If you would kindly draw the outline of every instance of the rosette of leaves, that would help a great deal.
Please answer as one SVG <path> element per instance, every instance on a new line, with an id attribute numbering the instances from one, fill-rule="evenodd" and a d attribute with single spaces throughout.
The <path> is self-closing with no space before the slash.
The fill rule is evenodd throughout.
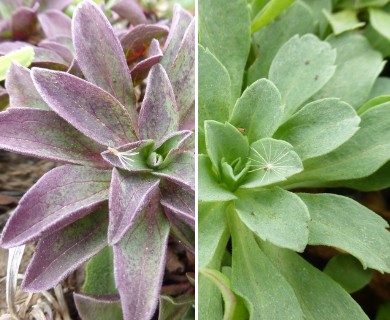
<path id="1" fill-rule="evenodd" d="M 4 149 L 55 161 L 66 164 L 47 173 L 24 196 L 7 223 L 1 238 L 1 247 L 8 248 L 34 241 L 38 243 L 22 285 L 25 291 L 41 291 L 52 287 L 89 259 L 87 277 L 83 295 L 76 295 L 76 302 L 82 316 L 91 316 L 91 312 L 103 319 L 113 319 L 122 312 L 125 319 L 148 319 L 152 317 L 158 304 L 164 271 L 168 237 L 172 234 L 192 252 L 194 247 L 194 162 L 192 130 L 194 125 L 194 19 L 178 7 L 164 49 L 164 57 L 151 67 L 147 80 L 146 90 L 141 106 L 137 105 L 132 81 L 122 47 L 107 19 L 97 6 L 91 2 L 82 2 L 76 10 L 73 19 L 73 43 L 78 63 L 85 80 L 65 72 L 36 68 L 31 71 L 30 85 L 10 92 L 11 97 L 23 102 L 23 108 L 16 104 L 0 114 L 0 146 Z M 162 305 L 169 306 L 171 312 L 185 312 L 192 306 L 190 287 L 177 302 L 171 299 Z M 14 69 L 19 69 L 28 74 L 28 70 L 14 65 Z M 161 307 L 159 312 L 166 315 L 167 310 Z M 118 309 L 118 298 L 123 310 Z"/>
<path id="2" fill-rule="evenodd" d="M 389 144 L 390 102 L 371 102 L 383 63 L 380 53 L 372 50 L 364 36 L 352 33 L 322 41 L 312 33 L 319 27 L 309 6 L 300 1 L 291 6 L 274 21 L 260 29 L 251 42 L 251 20 L 246 1 L 236 0 L 227 3 L 220 1 L 204 1 L 199 3 L 199 181 L 199 319 L 330 319 L 369 319 L 349 294 L 367 284 L 371 277 L 371 269 L 390 273 L 389 234 L 387 221 L 350 198 L 328 193 L 295 193 L 293 189 L 340 185 L 348 180 L 350 185 L 373 174 L 390 159 Z M 334 247 L 349 255 L 334 260 L 323 273 L 299 255 L 308 245 L 322 245 Z M 353 78 L 359 73 L 365 77 Z M 229 42 L 229 51 L 224 45 Z"/>

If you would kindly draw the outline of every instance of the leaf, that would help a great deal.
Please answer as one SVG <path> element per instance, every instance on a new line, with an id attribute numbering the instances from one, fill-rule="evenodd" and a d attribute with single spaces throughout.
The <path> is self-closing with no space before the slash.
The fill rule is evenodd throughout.
<path id="1" fill-rule="evenodd" d="M 248 313 L 243 304 L 239 299 L 239 297 L 236 297 L 230 288 L 230 280 L 225 275 L 220 272 L 216 270 L 208 269 L 202 269 L 200 272 L 215 284 L 218 288 L 222 294 L 224 301 L 224 320 L 235 319 L 245 319 L 248 317 Z"/>
<path id="2" fill-rule="evenodd" d="M 384 303 L 380 306 L 376 316 L 375 320 L 387 320 L 389 318 L 390 314 L 390 302 L 386 302 Z"/>
<path id="3" fill-rule="evenodd" d="M 35 250 L 34 255 L 27 269 L 22 285 L 23 291 L 33 292 L 37 292 L 49 289 L 53 287 L 90 258 L 96 254 L 107 245 L 107 230 L 108 220 L 107 207 L 96 211 L 68 226 L 45 237 L 41 238 Z"/>
<path id="4" fill-rule="evenodd" d="M 193 19 L 185 33 L 176 57 L 170 69 L 167 70 L 168 76 L 172 85 L 179 114 L 179 127 L 182 131 L 184 129 L 193 130 L 195 123 L 195 19 Z"/>
<path id="5" fill-rule="evenodd" d="M 318 0 L 314 1 L 310 0 L 304 0 L 305 4 L 310 7 L 315 22 L 318 26 L 318 30 L 316 33 L 316 35 L 317 33 L 322 40 L 329 31 L 328 26 L 329 28 L 329 24 L 322 10 L 326 10 L 330 12 L 332 11 L 333 5 L 332 0 Z"/>
<path id="6" fill-rule="evenodd" d="M 12 13 L 11 23 L 12 33 L 12 38 L 19 40 L 26 40 L 36 32 L 36 26 L 38 21 L 37 16 L 35 11 L 29 8 L 25 7 L 21 7 Z"/>
<path id="7" fill-rule="evenodd" d="M 221 161 L 224 159 L 228 164 L 232 164 L 236 159 L 240 158 L 244 161 L 248 155 L 249 147 L 248 139 L 237 130 L 234 126 L 227 122 L 224 124 L 211 120 L 205 121 L 206 147 L 210 158 L 214 167 L 220 174 L 221 170 Z"/>
<path id="8" fill-rule="evenodd" d="M 131 25 L 135 25 L 143 23 L 147 23 L 147 20 L 143 12 L 143 8 L 141 6 L 137 1 L 129 0 L 119 0 L 121 1 L 116 1 L 116 2 L 110 9 L 115 12 L 120 16 L 128 21 Z"/>
<path id="9" fill-rule="evenodd" d="M 257 54 L 256 60 L 253 63 L 248 70 L 248 83 L 250 84 L 261 78 L 268 78 L 269 71 L 272 61 L 280 48 L 292 37 L 297 34 L 302 35 L 308 33 L 315 33 L 316 30 L 314 22 L 313 14 L 309 7 L 300 1 L 297 1 L 289 7 L 275 20 L 266 27 L 261 29 L 253 35 L 253 44 Z"/>
<path id="10" fill-rule="evenodd" d="M 357 110 L 358 114 L 362 114 L 366 111 L 372 108 L 387 102 L 390 102 L 390 95 L 382 95 L 371 99 L 371 100 L 368 101 L 362 106 Z"/>
<path id="11" fill-rule="evenodd" d="M 235 213 L 230 214 L 230 224 L 232 235 L 232 266 L 231 287 L 234 292 L 243 298 L 250 314 L 250 319 L 304 319 L 301 308 L 292 288 L 258 246 L 251 232 L 242 223 Z"/>
<path id="12" fill-rule="evenodd" d="M 72 2 L 72 0 L 41 0 L 40 3 L 39 9 L 42 11 L 46 10 L 53 9 L 61 11 L 65 10 Z"/>
<path id="13" fill-rule="evenodd" d="M 35 52 L 34 54 L 34 49 L 31 47 L 24 47 L 24 48 L 17 50 L 0 57 L 0 81 L 5 80 L 6 78 L 6 74 L 11 65 L 13 61 L 15 61 L 22 65 L 22 66 L 27 67 L 30 65 L 34 58 Z"/>
<path id="14" fill-rule="evenodd" d="M 62 36 L 71 37 L 71 20 L 68 16 L 61 12 L 57 10 L 45 10 L 45 12 L 38 14 L 38 18 L 40 23 L 40 25 L 47 38 L 52 38 Z"/>
<path id="15" fill-rule="evenodd" d="M 383 10 L 372 8 L 370 8 L 369 11 L 370 23 L 371 25 L 374 29 L 388 40 L 390 41 L 390 25 L 389 21 L 390 17 L 390 14 L 386 12 Z"/>
<path id="16" fill-rule="evenodd" d="M 240 187 L 243 188 L 255 188 L 286 180 L 289 177 L 303 170 L 303 165 L 298 155 L 290 144 L 282 140 L 278 140 L 270 138 L 265 138 L 255 142 L 251 145 L 251 149 L 249 156 L 251 170 L 248 171 L 247 178 Z"/>
<path id="17" fill-rule="evenodd" d="M 386 95 L 390 95 L 390 78 L 386 77 L 378 77 L 375 81 L 371 91 L 369 99 L 372 99 L 376 97 Z"/>
<path id="18" fill-rule="evenodd" d="M 165 215 L 169 222 L 170 226 L 170 235 L 174 237 L 180 243 L 185 246 L 188 251 L 195 254 L 195 227 L 190 225 L 182 219 L 179 219 L 182 217 L 177 217 L 174 212 L 166 207 L 163 207 Z"/>
<path id="19" fill-rule="evenodd" d="M 309 244 L 314 245 L 322 245 L 333 246 L 349 253 L 358 258 L 364 268 L 369 267 L 384 272 L 390 272 L 390 255 L 387 249 L 390 244 L 390 233 L 385 229 L 389 226 L 386 221 L 376 214 L 353 200 L 342 196 L 327 194 L 312 195 L 308 194 L 299 194 L 300 198 L 304 201 L 308 208 L 310 213 L 311 219 L 309 226 Z"/>
<path id="20" fill-rule="evenodd" d="M 223 303 L 221 294 L 218 288 L 211 281 L 201 274 L 198 274 L 198 292 L 202 292 L 198 297 L 197 303 L 198 315 L 198 319 L 218 319 L 218 320 L 223 318 Z"/>
<path id="21" fill-rule="evenodd" d="M 107 299 L 89 296 L 73 292 L 73 295 L 77 310 L 80 315 L 83 319 L 88 319 L 103 320 L 107 319 L 116 320 L 121 320 L 123 319 L 121 307 L 119 300 Z"/>
<path id="22" fill-rule="evenodd" d="M 284 120 L 288 119 L 302 104 L 316 93 L 327 83 L 334 73 L 335 69 L 336 52 L 331 48 L 329 44 L 320 40 L 315 35 L 307 34 L 300 37 L 295 35 L 281 47 L 272 62 L 269 73 L 269 79 L 274 83 L 281 93 L 282 99 L 282 103 L 285 104 L 284 115 Z"/>
<path id="23" fill-rule="evenodd" d="M 315 100 L 330 97 L 334 97 L 339 98 L 343 101 L 351 105 L 356 109 L 366 102 L 375 81 L 384 66 L 380 53 L 372 50 L 367 40 L 363 36 L 356 33 L 348 32 L 337 37 L 331 36 L 326 40 L 337 52 L 337 56 L 336 61 L 337 69 L 333 76 L 317 94 L 313 97 Z"/>
<path id="24" fill-rule="evenodd" d="M 169 232 L 169 225 L 162 213 L 159 207 L 157 195 L 132 227 L 126 234 L 118 244 L 114 245 L 114 256 L 115 278 L 121 299 L 123 314 L 125 319 L 147 319 L 151 318 L 155 311 L 157 304 L 164 273 L 166 250 Z"/>
<path id="25" fill-rule="evenodd" d="M 148 50 L 148 57 L 143 60 L 139 62 L 132 68 L 130 72 L 134 83 L 137 84 L 141 83 L 147 76 L 148 75 L 151 68 L 156 64 L 160 62 L 163 56 L 158 40 L 154 39 L 153 39 L 150 46 Z"/>
<path id="26" fill-rule="evenodd" d="M 85 268 L 86 272 L 85 280 L 83 285 L 82 292 L 86 294 L 98 296 L 110 295 L 114 295 L 118 294 L 115 283 L 114 274 L 113 256 L 113 252 L 112 247 L 108 246 L 103 249 L 96 255 L 89 260 Z"/>
<path id="27" fill-rule="evenodd" d="M 176 57 L 180 47 L 183 38 L 185 33 L 193 18 L 188 12 L 182 9 L 180 5 L 175 4 L 173 11 L 173 16 L 168 36 L 165 42 L 164 49 L 164 56 L 161 63 L 166 70 L 170 69 Z"/>
<path id="28" fill-rule="evenodd" d="M 155 198 L 158 191 L 159 180 L 151 175 L 139 174 L 128 174 L 114 169 L 113 172 L 110 188 L 110 222 L 108 232 L 108 242 L 113 245 L 119 242 L 128 230 L 132 228 L 138 217 L 143 211 L 147 209 L 153 198 Z"/>
<path id="29" fill-rule="evenodd" d="M 251 31 L 253 33 L 257 31 L 261 28 L 268 24 L 281 14 L 288 7 L 296 0 L 272 0 L 268 2 L 256 16 L 253 20 L 252 22 Z"/>
<path id="30" fill-rule="evenodd" d="M 122 47 L 111 26 L 107 19 L 98 6 L 91 2 L 84 2 L 79 5 L 74 13 L 72 25 L 73 41 L 76 52 L 77 60 L 83 73 L 88 81 L 96 85 L 106 91 L 119 100 L 122 105 L 126 107 L 131 119 L 131 125 L 135 132 L 138 132 L 138 118 L 131 79 Z"/>
<path id="31" fill-rule="evenodd" d="M 208 50 L 199 45 L 198 50 L 198 115 L 199 131 L 203 129 L 205 120 L 213 120 L 223 122 L 228 120 L 231 103 L 230 98 L 230 90 L 226 89 L 230 87 L 230 78 L 226 69 L 212 53 Z"/>
<path id="32" fill-rule="evenodd" d="M 173 298 L 169 296 L 162 295 L 160 296 L 159 313 L 159 320 L 182 320 L 185 315 L 189 309 L 194 303 L 194 299 L 192 297 L 180 296 L 176 298 Z"/>
<path id="33" fill-rule="evenodd" d="M 153 140 L 140 140 L 135 142 L 123 145 L 115 148 L 111 148 L 101 153 L 102 158 L 107 161 L 110 165 L 127 171 L 136 172 L 151 172 L 152 168 L 148 167 L 145 162 L 145 158 L 148 156 L 155 144 Z"/>
<path id="34" fill-rule="evenodd" d="M 50 110 L 49 106 L 45 103 L 36 89 L 31 78 L 31 74 L 30 70 L 15 62 L 13 62 L 10 67 L 7 76 L 5 85 L 9 94 L 10 102 L 10 107 L 26 107 L 46 110 Z"/>
<path id="35" fill-rule="evenodd" d="M 190 226 L 195 230 L 195 197 L 193 193 L 171 182 L 167 181 L 163 181 L 160 188 L 161 196 L 161 200 L 160 202 L 163 207 L 169 209 L 176 219 L 181 220 Z"/>
<path id="36" fill-rule="evenodd" d="M 60 56 L 68 63 L 72 63 L 74 55 L 73 50 L 71 50 L 66 45 L 56 41 L 57 40 L 54 40 L 59 38 L 54 38 L 54 39 L 48 40 L 44 40 L 39 43 L 39 46 L 48 50 L 55 52 Z M 59 37 L 63 39 L 67 37 Z M 71 40 L 70 37 L 69 40 Z"/>
<path id="37" fill-rule="evenodd" d="M 340 284 L 348 293 L 352 293 L 357 291 L 361 289 L 365 286 L 371 281 L 373 274 L 373 270 L 363 270 L 361 263 L 356 259 L 350 255 L 342 254 L 338 254 L 331 259 L 327 264 L 324 269 L 324 273 Z"/>
<path id="38" fill-rule="evenodd" d="M 365 112 L 361 117 L 360 128 L 353 137 L 335 150 L 321 157 L 310 159 L 305 162 L 305 171 L 293 178 L 296 181 L 308 181 L 312 180 L 331 181 L 362 178 L 373 173 L 389 160 L 390 156 L 390 147 L 388 142 L 390 141 L 390 133 L 388 129 L 390 122 L 390 103 L 385 103 Z"/>
<path id="39" fill-rule="evenodd" d="M 164 26 L 148 24 L 140 24 L 142 25 L 137 25 L 122 36 L 120 38 L 120 42 L 125 52 L 125 55 L 128 62 L 132 62 L 139 58 L 151 44 L 154 40 L 159 39 L 167 35 L 169 29 Z"/>
<path id="40" fill-rule="evenodd" d="M 294 194 L 279 188 L 272 188 L 272 189 L 253 192 L 242 192 L 238 194 L 238 198 L 235 202 L 236 211 L 242 222 L 254 233 L 262 239 L 270 242 L 280 247 L 291 249 L 302 253 L 308 242 L 309 234 L 308 223 L 309 225 L 310 215 L 308 210 L 304 203 Z"/>
<path id="41" fill-rule="evenodd" d="M 250 48 L 250 17 L 245 0 L 232 0 L 228 1 L 220 0 L 212 1 L 200 1 L 198 10 L 199 22 L 199 42 L 205 49 L 209 49 L 212 54 L 224 65 L 229 73 L 231 81 L 231 97 L 233 101 L 240 96 L 244 71 Z M 227 51 L 226 44 L 230 45 Z"/>
<path id="42" fill-rule="evenodd" d="M 199 181 L 198 190 L 198 200 L 206 202 L 218 201 L 222 202 L 231 200 L 237 198 L 234 194 L 218 183 L 216 175 L 213 171 L 211 162 L 206 155 L 198 155 L 198 176 L 199 174 L 198 183 Z"/>
<path id="43" fill-rule="evenodd" d="M 101 170 L 80 166 L 66 165 L 54 169 L 45 174 L 26 194 L 20 201 L 19 205 L 10 218 L 2 234 L 1 245 L 8 248 L 29 242 L 35 240 L 43 235 L 47 235 L 66 226 L 96 209 L 102 205 L 108 198 L 108 191 L 111 174 L 111 170 Z"/>
<path id="44" fill-rule="evenodd" d="M 206 267 L 214 267 L 217 262 L 221 259 L 230 236 L 229 229 L 226 222 L 227 210 L 227 205 L 223 203 L 214 202 L 216 203 L 200 203 L 198 209 L 198 258 L 197 256 L 199 270 Z"/>
<path id="45" fill-rule="evenodd" d="M 125 144 L 133 141 L 137 139 L 133 130 L 130 126 L 130 119 L 129 115 L 122 105 L 112 96 L 98 87 L 86 81 L 69 74 L 63 72 L 34 68 L 32 72 L 32 77 L 36 88 L 46 103 L 63 118 L 73 125 L 77 129 L 92 139 L 106 146 L 113 146 Z"/>
<path id="46" fill-rule="evenodd" d="M 102 146 L 94 142 L 80 133 L 61 118 L 51 111 L 26 108 L 11 108 L 4 112 L 0 113 L 0 145 L 3 149 L 23 154 L 50 160 L 68 163 L 78 164 L 90 166 L 107 167 L 107 165 L 100 155 L 103 150 Z"/>
<path id="47" fill-rule="evenodd" d="M 260 79 L 248 87 L 237 101 L 233 110 L 231 118 L 229 122 L 236 127 L 245 130 L 244 133 L 247 136 L 250 143 L 254 142 L 262 138 L 271 137 L 279 125 L 283 114 L 283 107 L 281 103 L 281 96 L 278 90 L 273 83 L 266 79 Z"/>
<path id="48" fill-rule="evenodd" d="M 353 136 L 359 128 L 360 119 L 353 108 L 346 103 L 334 98 L 329 98 L 321 100 L 317 100 L 306 105 L 284 123 L 277 131 L 274 136 L 275 138 L 287 141 L 293 145 L 295 150 L 302 160 L 319 156 L 328 153 L 341 145 Z"/>
<path id="49" fill-rule="evenodd" d="M 327 10 L 322 10 L 325 16 L 329 22 L 335 35 L 338 35 L 344 32 L 357 29 L 364 26 L 365 24 L 364 22 L 360 22 L 357 17 L 358 11 L 348 9 L 340 11 L 335 13 L 331 13 Z"/>
<path id="50" fill-rule="evenodd" d="M 278 248 L 267 242 L 261 242 L 261 248 L 269 260 L 288 283 L 293 290 L 293 294 L 299 302 L 303 315 L 303 319 L 314 319 L 318 320 L 327 319 L 331 316 L 331 319 L 346 320 L 354 319 L 359 320 L 368 320 L 368 318 L 364 313 L 359 305 L 353 300 L 351 296 L 329 277 L 325 275 L 297 254 L 289 250 Z"/>
<path id="51" fill-rule="evenodd" d="M 191 190 L 195 190 L 195 161 L 194 156 L 192 152 L 183 152 L 179 155 L 178 155 L 174 161 L 166 167 L 162 169 L 153 172 L 153 174 L 159 177 L 165 178 L 187 189 Z"/>
<path id="52" fill-rule="evenodd" d="M 165 136 L 178 130 L 179 126 L 178 111 L 173 90 L 169 79 L 164 69 L 160 64 L 156 64 L 152 68 L 149 74 L 145 95 L 142 103 L 139 118 L 140 137 L 144 139 L 152 139 L 158 141 L 162 139 Z"/>

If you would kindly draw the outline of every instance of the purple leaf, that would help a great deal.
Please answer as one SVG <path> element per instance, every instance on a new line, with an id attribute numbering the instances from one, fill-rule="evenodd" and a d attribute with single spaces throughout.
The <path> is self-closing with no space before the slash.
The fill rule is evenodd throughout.
<path id="1" fill-rule="evenodd" d="M 124 319 L 151 319 L 155 311 L 157 305 L 164 272 L 167 242 L 169 231 L 169 224 L 159 208 L 157 195 L 151 202 L 146 211 L 141 214 L 134 225 L 126 234 L 118 244 L 114 245 L 114 255 L 115 277 L 121 299 Z"/>
<path id="2" fill-rule="evenodd" d="M 176 184 L 169 181 L 163 181 L 161 188 L 161 199 L 160 203 L 164 208 L 169 210 L 175 219 L 179 219 L 189 225 L 194 229 L 195 227 L 195 198 L 194 193 L 185 189 L 181 187 Z"/>
<path id="3" fill-rule="evenodd" d="M 182 243 L 190 252 L 195 253 L 195 232 L 194 227 L 188 225 L 188 223 L 184 222 L 176 217 L 176 215 L 172 213 L 172 211 L 164 207 L 165 214 L 169 221 L 170 225 L 170 231 L 173 237 Z"/>
<path id="4" fill-rule="evenodd" d="M 21 7 L 12 14 L 11 25 L 13 38 L 19 40 L 25 40 L 35 32 L 35 28 L 38 21 L 35 11 L 29 8 Z"/>
<path id="5" fill-rule="evenodd" d="M 28 266 L 22 286 L 24 291 L 35 292 L 47 290 L 53 287 L 90 258 L 96 254 L 107 245 L 107 235 L 108 217 L 106 207 L 96 211 L 68 226 L 40 240 L 35 250 L 32 260 Z"/>
<path id="6" fill-rule="evenodd" d="M 39 47 L 52 51 L 56 53 L 60 56 L 69 64 L 73 61 L 73 55 L 71 51 L 64 45 L 60 43 L 53 40 L 45 40 L 41 42 L 40 41 Z"/>
<path id="7" fill-rule="evenodd" d="M 150 72 L 147 83 L 145 95 L 140 112 L 139 120 L 140 136 L 144 139 L 151 139 L 158 141 L 165 137 L 167 135 L 178 130 L 178 119 L 177 108 L 173 91 L 167 75 L 163 67 L 159 64 L 153 66 Z"/>
<path id="8" fill-rule="evenodd" d="M 0 113 L 0 148 L 19 153 L 59 162 L 107 168 L 107 163 L 102 159 L 100 154 L 104 149 L 104 147 L 87 138 L 52 111 L 24 108 L 12 108 Z"/>
<path id="9" fill-rule="evenodd" d="M 193 18 L 187 11 L 183 10 L 180 6 L 176 4 L 174 8 L 174 12 L 172 21 L 170 29 L 164 48 L 164 56 L 162 64 L 168 71 L 170 69 L 176 57 L 185 33 Z"/>
<path id="10" fill-rule="evenodd" d="M 41 26 L 47 38 L 50 38 L 62 36 L 71 37 L 71 19 L 66 15 L 60 11 L 56 10 L 48 10 L 43 13 L 38 14 L 38 18 Z"/>
<path id="11" fill-rule="evenodd" d="M 122 313 L 119 297 L 101 297 L 85 295 L 83 294 L 73 293 L 74 298 L 78 313 L 82 319 L 88 319 L 101 320 L 114 319 L 114 320 L 123 318 Z"/>
<path id="12" fill-rule="evenodd" d="M 19 64 L 14 62 L 11 66 L 8 72 L 5 84 L 9 94 L 10 102 L 10 107 L 26 107 L 47 110 L 51 110 L 48 106 L 43 100 L 35 88 L 35 87 L 31 78 L 31 73 L 29 69 L 24 67 Z"/>
<path id="13" fill-rule="evenodd" d="M 173 88 L 179 113 L 180 129 L 184 129 L 193 130 L 195 123 L 195 110 L 194 106 L 195 100 L 194 101 L 195 93 L 195 19 L 193 19 L 185 34 L 177 55 L 170 69 L 168 69 L 168 75 Z"/>
<path id="14" fill-rule="evenodd" d="M 111 10 L 115 12 L 120 16 L 125 19 L 129 21 L 130 24 L 135 25 L 146 23 L 147 21 L 142 8 L 135 0 L 123 0 L 119 1 L 111 7 Z"/>
<path id="15" fill-rule="evenodd" d="M 159 42 L 157 40 L 153 39 L 149 48 L 148 53 L 148 57 L 143 60 L 142 60 L 133 67 L 131 71 L 131 75 L 134 83 L 137 84 L 141 83 L 147 76 L 150 70 L 155 64 L 159 63 L 163 55 L 159 45 Z"/>
<path id="16" fill-rule="evenodd" d="M 66 165 L 54 169 L 45 174 L 24 196 L 8 221 L 2 234 L 1 245 L 6 248 L 17 246 L 31 241 L 60 229 L 91 212 L 101 205 L 108 198 L 111 175 L 111 170 L 100 170 L 86 167 L 70 165 Z"/>
<path id="17" fill-rule="evenodd" d="M 130 63 L 138 59 L 146 50 L 150 45 L 153 39 L 159 39 L 166 36 L 168 33 L 168 28 L 164 26 L 154 25 L 139 25 L 130 30 L 129 32 L 122 36 L 121 35 L 120 41 L 123 48 L 125 52 L 126 60 Z"/>
<path id="18" fill-rule="evenodd" d="M 72 62 L 67 71 L 67 73 L 69 73 L 79 78 L 84 78 L 84 76 L 76 59 L 73 59 Z"/>
<path id="19" fill-rule="evenodd" d="M 101 153 L 102 157 L 112 166 L 125 170 L 133 172 L 149 172 L 153 170 L 145 165 L 145 158 L 150 152 L 155 143 L 151 140 L 142 140 L 128 144 L 115 148 L 111 148 L 108 150 Z"/>
<path id="20" fill-rule="evenodd" d="M 17 41 L 13 42 L 7 41 L 0 43 L 0 55 L 4 55 L 13 51 L 18 50 L 26 46 L 35 47 L 25 42 Z"/>
<path id="21" fill-rule="evenodd" d="M 183 152 L 177 156 L 175 160 L 169 165 L 163 169 L 158 171 L 154 171 L 153 174 L 158 176 L 163 177 L 183 187 L 191 190 L 195 190 L 195 164 L 194 157 L 193 153 L 189 152 Z"/>
<path id="22" fill-rule="evenodd" d="M 31 66 L 46 68 L 48 69 L 59 70 L 63 71 L 67 70 L 69 63 L 67 62 L 59 55 L 56 52 L 42 48 L 34 47 L 35 56 Z"/>
<path id="23" fill-rule="evenodd" d="M 96 5 L 91 2 L 84 2 L 79 5 L 74 14 L 72 25 L 74 46 L 80 67 L 87 80 L 95 84 L 117 98 L 127 109 L 130 115 L 132 126 L 135 132 L 138 132 L 137 123 L 138 118 L 130 73 L 125 58 L 122 47 L 111 26 L 106 17 Z"/>
<path id="24" fill-rule="evenodd" d="M 69 74 L 62 72 L 34 68 L 32 71 L 32 77 L 38 91 L 49 106 L 62 117 L 87 136 L 104 145 L 111 146 L 122 145 L 137 139 L 131 129 L 129 115 L 122 105 L 112 96 L 98 87 L 86 81 Z"/>
<path id="25" fill-rule="evenodd" d="M 39 2 L 40 4 L 40 8 L 39 6 L 40 11 L 51 9 L 62 11 L 66 8 L 71 4 L 72 4 L 73 0 L 40 0 Z"/>
<path id="26" fill-rule="evenodd" d="M 151 175 L 139 174 L 129 174 L 124 172 L 120 172 L 116 169 L 114 169 L 110 189 L 110 223 L 108 233 L 109 244 L 116 244 L 133 225 L 143 210 L 148 210 L 151 201 L 159 195 L 159 179 Z"/>

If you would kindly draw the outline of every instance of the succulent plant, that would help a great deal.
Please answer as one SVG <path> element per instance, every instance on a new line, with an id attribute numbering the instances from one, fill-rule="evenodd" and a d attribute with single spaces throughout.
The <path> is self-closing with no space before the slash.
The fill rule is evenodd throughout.
<path id="1" fill-rule="evenodd" d="M 72 23 L 73 44 L 78 65 L 85 80 L 65 72 L 36 68 L 30 70 L 14 64 L 8 75 L 7 81 L 12 107 L 0 114 L 0 145 L 3 149 L 64 163 L 46 174 L 24 196 L 7 223 L 1 238 L 1 247 L 8 248 L 38 240 L 38 244 L 22 285 L 26 291 L 37 291 L 53 287 L 70 273 L 99 252 L 108 252 L 106 263 L 113 265 L 115 284 L 112 290 L 105 293 L 115 296 L 101 300 L 101 304 L 115 302 L 118 289 L 124 319 L 148 319 L 153 316 L 158 302 L 164 269 L 168 237 L 171 233 L 192 251 L 194 247 L 194 144 L 192 131 L 194 126 L 194 18 L 177 6 L 169 34 L 159 58 L 149 62 L 145 96 L 139 109 L 135 98 L 133 84 L 122 46 L 105 16 L 93 2 L 80 3 L 75 12 Z M 78 303 L 81 309 L 86 300 L 98 301 L 98 297 L 79 296 Z M 16 76 L 23 79 L 24 87 L 14 85 Z M 156 51 L 160 49 L 157 41 L 153 41 Z M 108 282 L 107 276 L 100 281 Z"/>

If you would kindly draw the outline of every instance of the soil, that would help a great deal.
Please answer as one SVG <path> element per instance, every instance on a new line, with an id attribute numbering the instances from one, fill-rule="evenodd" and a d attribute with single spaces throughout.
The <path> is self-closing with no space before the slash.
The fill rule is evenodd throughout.
<path id="1" fill-rule="evenodd" d="M 57 165 L 52 162 L 19 155 L 0 150 L 0 232 L 11 213 L 27 190 L 45 173 Z M 29 317 L 42 315 L 39 310 L 43 310 L 46 315 L 52 313 L 52 318 L 57 320 L 66 319 L 79 319 L 73 300 L 73 292 L 80 292 L 84 279 L 84 269 L 80 268 L 73 273 L 60 284 L 56 290 L 30 295 L 21 291 L 19 286 L 15 296 L 16 305 L 19 310 L 18 315 L 19 319 L 29 319 Z M 185 293 L 194 294 L 194 288 L 189 282 L 187 276 L 194 277 L 195 265 L 194 255 L 186 250 L 182 245 L 174 240 L 170 239 L 168 248 L 166 269 L 163 283 L 162 292 L 174 296 Z M 0 248 L 0 316 L 9 313 L 7 306 L 5 294 L 6 276 L 8 254 L 7 250 Z M 19 271 L 20 277 L 19 284 L 34 251 L 35 244 L 28 244 L 25 250 Z"/>

